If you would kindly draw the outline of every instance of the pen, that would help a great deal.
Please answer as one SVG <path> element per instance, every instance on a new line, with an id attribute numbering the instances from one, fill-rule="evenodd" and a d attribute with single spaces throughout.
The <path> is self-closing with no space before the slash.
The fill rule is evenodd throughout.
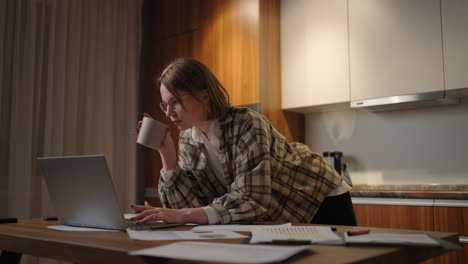
<path id="1" fill-rule="evenodd" d="M 54 221 L 59 219 L 55 216 L 44 216 L 41 218 L 45 221 Z"/>
<path id="2" fill-rule="evenodd" d="M 290 239 L 287 239 L 283 240 L 272 240 L 271 244 L 291 244 L 298 245 L 311 244 L 311 241 L 309 240 L 302 240 Z"/>
<path id="3" fill-rule="evenodd" d="M 347 232 L 348 236 L 355 236 L 360 235 L 367 234 L 371 231 L 368 229 L 366 230 L 350 231 Z"/>

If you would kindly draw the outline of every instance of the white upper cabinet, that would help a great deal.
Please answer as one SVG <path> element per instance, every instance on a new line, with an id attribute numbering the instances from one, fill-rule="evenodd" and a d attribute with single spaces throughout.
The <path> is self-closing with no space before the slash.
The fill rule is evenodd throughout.
<path id="1" fill-rule="evenodd" d="M 444 90 L 441 23 L 440 0 L 349 0 L 349 44 L 350 66 L 350 81 L 351 101 L 438 91 Z M 465 28 L 465 47 L 466 45 L 466 26 Z M 465 71 L 466 69 L 466 55 L 465 53 Z"/>
<path id="2" fill-rule="evenodd" d="M 306 107 L 345 102 L 349 102 L 349 64 L 347 18 L 347 0 L 281 0 L 281 58 L 282 80 L 282 109 L 293 109 L 297 111 L 305 110 Z"/>
<path id="3" fill-rule="evenodd" d="M 442 0 L 442 18 L 443 40 L 445 75 L 445 86 L 447 90 L 468 87 L 468 0 Z"/>

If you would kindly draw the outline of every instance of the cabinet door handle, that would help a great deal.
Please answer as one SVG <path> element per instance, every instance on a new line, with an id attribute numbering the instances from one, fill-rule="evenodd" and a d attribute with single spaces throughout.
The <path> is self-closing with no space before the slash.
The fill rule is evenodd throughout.
<path id="1" fill-rule="evenodd" d="M 468 235 L 459 235 L 459 243 L 466 244 L 468 244 Z"/>

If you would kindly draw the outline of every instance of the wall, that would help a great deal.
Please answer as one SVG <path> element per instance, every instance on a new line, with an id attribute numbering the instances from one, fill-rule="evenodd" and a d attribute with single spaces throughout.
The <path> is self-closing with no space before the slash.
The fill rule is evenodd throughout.
<path id="1" fill-rule="evenodd" d="M 349 163 L 351 178 L 354 184 L 468 184 L 468 100 L 466 97 L 461 104 L 456 105 L 378 112 L 373 112 L 362 110 L 348 110 L 331 112 L 313 113 L 306 115 L 306 144 L 314 151 L 318 152 L 339 150 L 344 152 L 345 162 Z"/>

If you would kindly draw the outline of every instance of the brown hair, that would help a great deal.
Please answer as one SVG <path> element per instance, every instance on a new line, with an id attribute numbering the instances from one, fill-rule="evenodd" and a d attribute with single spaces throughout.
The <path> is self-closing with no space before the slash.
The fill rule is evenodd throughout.
<path id="1" fill-rule="evenodd" d="M 225 115 L 231 106 L 229 99 L 229 95 L 227 91 L 206 65 L 192 58 L 182 57 L 184 58 L 178 58 L 171 62 L 162 72 L 157 80 L 157 86 L 159 90 L 162 83 L 184 107 L 181 99 L 176 91 L 182 91 L 194 96 L 200 91 L 207 90 L 210 98 L 208 113 L 208 119 L 211 120 L 219 118 Z"/>

